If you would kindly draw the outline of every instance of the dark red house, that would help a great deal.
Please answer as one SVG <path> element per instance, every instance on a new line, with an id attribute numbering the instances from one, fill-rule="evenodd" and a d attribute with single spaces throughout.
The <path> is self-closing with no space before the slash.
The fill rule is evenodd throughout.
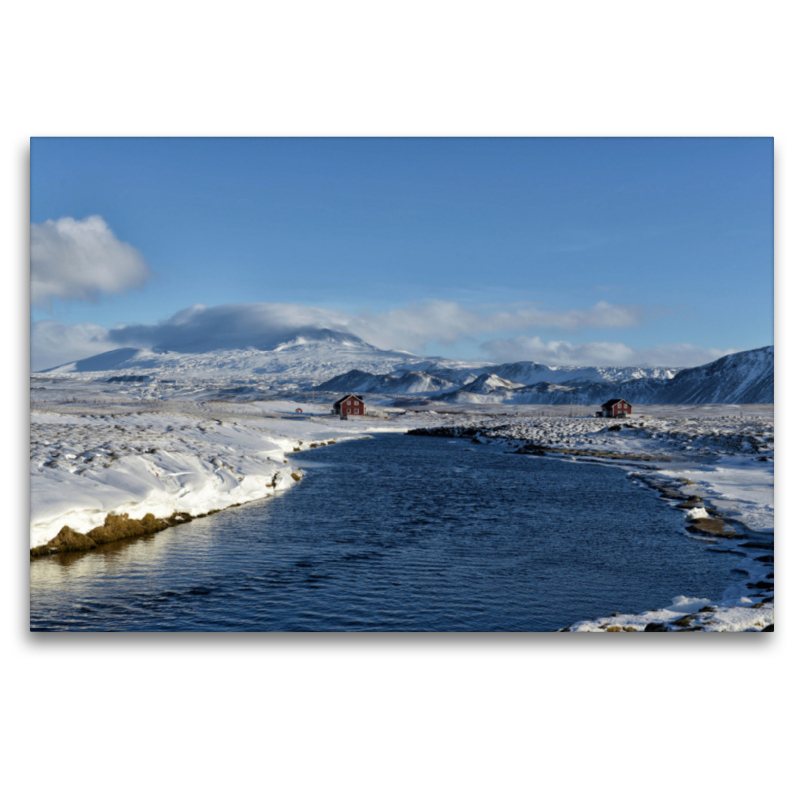
<path id="1" fill-rule="evenodd" d="M 333 407 L 333 411 L 341 416 L 358 415 L 365 415 L 366 407 L 361 396 L 353 394 L 348 394 L 336 402 Z"/>
<path id="2" fill-rule="evenodd" d="M 632 412 L 632 407 L 626 400 L 617 398 L 609 400 L 601 406 L 602 410 L 597 416 L 608 417 L 629 416 Z"/>

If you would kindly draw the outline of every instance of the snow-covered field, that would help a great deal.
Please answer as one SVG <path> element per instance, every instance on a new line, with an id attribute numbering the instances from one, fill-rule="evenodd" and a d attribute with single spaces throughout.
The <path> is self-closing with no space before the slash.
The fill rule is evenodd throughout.
<path id="1" fill-rule="evenodd" d="M 209 402 L 187 399 L 143 401 L 120 392 L 111 397 L 103 386 L 86 381 L 52 380 L 41 394 L 32 391 L 30 443 L 31 516 L 30 547 L 46 544 L 65 525 L 82 534 L 103 523 L 107 513 L 127 513 L 132 520 L 150 513 L 161 519 L 180 511 L 195 516 L 264 497 L 293 486 L 292 470 L 284 463 L 286 453 L 388 430 L 406 430 L 403 420 L 368 418 L 343 421 L 330 415 L 328 406 L 303 404 L 303 414 L 296 413 L 299 404 L 280 400 L 246 403 Z"/>
<path id="2" fill-rule="evenodd" d="M 36 376 L 31 384 L 31 548 L 48 542 L 65 525 L 82 534 L 101 524 L 108 512 L 127 513 L 132 520 L 150 513 L 163 518 L 180 511 L 194 516 L 282 492 L 295 484 L 285 454 L 373 433 L 444 427 L 443 434 L 467 436 L 487 445 L 548 451 L 548 456 L 577 459 L 600 458 L 637 475 L 656 479 L 678 494 L 665 500 L 676 505 L 684 498 L 701 497 L 699 506 L 747 534 L 747 539 L 721 539 L 707 533 L 693 534 L 712 544 L 743 553 L 743 578 L 721 598 L 676 598 L 670 608 L 576 623 L 569 630 L 596 631 L 643 630 L 649 624 L 668 630 L 759 630 L 773 623 L 772 572 L 774 424 L 772 406 L 667 406 L 637 407 L 643 412 L 621 422 L 593 417 L 594 408 L 524 406 L 487 409 L 452 406 L 428 407 L 387 419 L 367 418 L 344 421 L 330 415 L 330 405 L 295 399 L 248 399 L 248 392 L 222 402 L 219 387 L 202 383 L 159 386 L 156 398 L 152 383 L 107 384 L 76 376 Z M 687 523 L 704 512 L 687 508 Z"/>

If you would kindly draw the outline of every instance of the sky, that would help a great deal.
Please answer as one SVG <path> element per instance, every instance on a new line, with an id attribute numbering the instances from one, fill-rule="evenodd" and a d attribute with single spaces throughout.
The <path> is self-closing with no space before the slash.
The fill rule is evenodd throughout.
<path id="1" fill-rule="evenodd" d="M 379 347 L 486 362 L 533 360 L 548 364 L 695 366 L 729 353 L 773 344 L 773 142 L 772 138 L 32 138 L 31 144 L 31 366 L 38 370 L 126 345 L 177 348 L 190 326 L 201 347 L 253 337 L 253 345 L 307 324 L 346 330 Z"/>

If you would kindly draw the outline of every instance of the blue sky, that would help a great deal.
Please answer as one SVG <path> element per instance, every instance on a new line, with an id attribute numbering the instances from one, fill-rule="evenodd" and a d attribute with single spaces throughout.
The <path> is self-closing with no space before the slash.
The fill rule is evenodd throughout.
<path id="1" fill-rule="evenodd" d="M 94 292 L 76 291 L 51 280 L 32 310 L 33 362 L 63 359 L 105 349 L 101 330 L 124 325 L 157 325 L 189 307 L 262 303 L 266 316 L 284 304 L 303 318 L 305 308 L 328 310 L 333 322 L 383 346 L 478 360 L 539 360 L 544 362 L 702 364 L 724 353 L 773 344 L 773 142 L 771 138 L 250 139 L 86 139 L 36 138 L 31 141 L 31 223 L 48 236 L 44 268 L 51 276 L 76 271 L 53 241 L 64 234 L 40 227 L 49 220 L 102 218 L 107 241 L 130 244 L 140 260 L 116 264 L 113 248 L 86 257 L 109 259 L 96 268 L 107 273 Z"/>

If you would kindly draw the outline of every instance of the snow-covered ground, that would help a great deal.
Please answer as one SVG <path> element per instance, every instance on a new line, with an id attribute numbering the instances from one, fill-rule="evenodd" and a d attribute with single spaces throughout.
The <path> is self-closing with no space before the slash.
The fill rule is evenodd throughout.
<path id="1" fill-rule="evenodd" d="M 120 393 L 110 397 L 103 386 L 87 381 L 53 381 L 43 393 L 32 392 L 30 443 L 31 516 L 30 547 L 46 544 L 66 525 L 82 534 L 103 523 L 107 513 L 127 513 L 132 520 L 150 513 L 161 519 L 181 511 L 195 516 L 264 497 L 295 485 L 291 468 L 285 464 L 285 454 L 377 432 L 406 430 L 403 419 L 365 419 L 343 421 L 329 414 L 330 407 L 284 401 L 241 403 L 208 402 L 185 399 L 144 402 Z"/>
<path id="2" fill-rule="evenodd" d="M 671 607 L 639 614 L 576 622 L 569 630 L 595 631 L 642 630 L 649 624 L 676 630 L 759 630 L 773 622 L 772 588 L 752 586 L 772 582 L 773 484 L 774 427 L 772 406 L 639 406 L 640 413 L 621 421 L 593 417 L 594 408 L 513 407 L 493 408 L 431 406 L 387 419 L 369 418 L 342 421 L 331 415 L 329 403 L 308 403 L 303 399 L 255 399 L 264 395 L 238 391 L 229 401 L 220 385 L 200 380 L 158 384 L 134 381 L 116 385 L 90 379 L 94 376 L 36 375 L 31 383 L 31 548 L 46 543 L 65 525 L 82 534 L 101 524 L 108 512 L 125 513 L 135 519 L 150 513 L 163 518 L 180 511 L 194 516 L 288 490 L 295 482 L 284 455 L 320 445 L 381 432 L 404 432 L 412 428 L 443 428 L 442 433 L 473 438 L 487 445 L 548 451 L 548 456 L 577 459 L 597 458 L 668 484 L 677 495 L 667 503 L 699 495 L 705 508 L 748 533 L 748 539 L 720 539 L 701 533 L 711 544 L 742 553 L 742 579 L 721 598 L 675 598 Z M 700 512 L 687 508 L 687 524 Z"/>

